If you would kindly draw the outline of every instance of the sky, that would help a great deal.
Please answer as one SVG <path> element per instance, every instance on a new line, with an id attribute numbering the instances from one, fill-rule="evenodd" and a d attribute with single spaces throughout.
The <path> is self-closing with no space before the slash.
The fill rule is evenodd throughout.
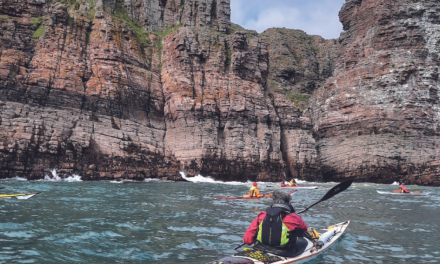
<path id="1" fill-rule="evenodd" d="M 276 27 L 283 27 L 291 29 L 300 29 L 311 35 L 319 35 L 327 39 L 334 38 L 338 38 L 342 30 L 342 26 L 339 20 L 338 14 L 345 0 L 231 0 L 232 18 L 232 22 L 240 25 L 246 29 L 253 29 L 260 33 L 269 28 Z"/>

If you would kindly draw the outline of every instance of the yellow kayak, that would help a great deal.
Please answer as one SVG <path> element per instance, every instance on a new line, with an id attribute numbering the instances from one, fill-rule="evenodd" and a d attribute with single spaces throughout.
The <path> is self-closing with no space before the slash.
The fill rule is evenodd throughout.
<path id="1" fill-rule="evenodd" d="M 31 193 L 15 194 L 0 194 L 0 198 L 9 198 L 24 199 L 28 199 L 35 195 L 41 193 L 39 192 L 33 192 L 35 193 Z"/>

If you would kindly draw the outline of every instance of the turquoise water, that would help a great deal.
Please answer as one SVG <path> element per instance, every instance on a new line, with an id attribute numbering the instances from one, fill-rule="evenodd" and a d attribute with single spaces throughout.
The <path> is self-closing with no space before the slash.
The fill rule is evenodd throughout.
<path id="1" fill-rule="evenodd" d="M 25 181 L 0 179 L 1 193 L 14 193 L 42 191 L 42 193 L 27 200 L 0 199 L 0 263 L 204 263 L 234 253 L 234 248 L 241 243 L 243 233 L 256 215 L 270 204 L 270 199 L 254 200 L 214 200 L 211 196 L 239 196 L 248 191 L 250 184 L 240 184 L 168 182 L 121 183 L 103 182 L 75 182 Z M 309 226 L 322 227 L 352 219 L 346 234 L 329 252 L 308 263 L 440 263 L 440 250 L 438 244 L 440 205 L 440 188 L 409 186 L 410 190 L 430 191 L 432 195 L 407 197 L 379 195 L 375 189 L 388 190 L 397 189 L 397 186 L 358 183 L 348 190 L 314 207 L 302 216 Z M 326 193 L 326 189 L 316 190 L 301 190 L 293 196 L 295 209 L 299 210 L 318 200 Z M 260 183 L 262 193 L 269 192 L 271 184 Z M 335 184 L 317 184 L 327 189 Z"/>

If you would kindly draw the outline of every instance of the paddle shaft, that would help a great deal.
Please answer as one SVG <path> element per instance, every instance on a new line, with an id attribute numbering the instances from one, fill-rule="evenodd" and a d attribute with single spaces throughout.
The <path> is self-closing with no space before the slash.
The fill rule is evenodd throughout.
<path id="1" fill-rule="evenodd" d="M 307 211 L 312 207 L 321 202 L 329 199 L 350 187 L 353 182 L 354 181 L 350 180 L 348 181 L 347 181 L 340 183 L 332 188 L 318 201 L 309 206 L 303 210 L 297 213 L 298 214 L 300 214 Z M 235 250 L 245 245 L 245 242 L 234 249 Z"/>
<path id="2" fill-rule="evenodd" d="M 354 181 L 351 180 L 347 181 L 340 183 L 332 188 L 318 201 L 307 207 L 303 210 L 297 213 L 298 214 L 300 214 L 307 211 L 312 207 L 320 203 L 329 199 L 343 191 L 350 187 L 353 182 Z"/>

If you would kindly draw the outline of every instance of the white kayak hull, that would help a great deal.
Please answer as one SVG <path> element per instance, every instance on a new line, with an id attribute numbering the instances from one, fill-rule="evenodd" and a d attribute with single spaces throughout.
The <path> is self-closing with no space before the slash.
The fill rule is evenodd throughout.
<path id="1" fill-rule="evenodd" d="M 293 187 L 289 186 L 285 186 L 287 187 L 279 187 L 283 189 L 296 190 L 301 190 L 316 189 L 319 187 L 317 186 L 291 186 Z"/>
<path id="2" fill-rule="evenodd" d="M 399 193 L 387 191 L 383 191 L 375 190 L 380 194 L 392 195 L 409 196 L 425 196 L 430 194 L 429 192 L 421 193 L 412 193 L 414 192 L 406 193 Z"/>
<path id="3" fill-rule="evenodd" d="M 32 193 L 18 194 L 4 195 L 0 195 L 0 199 L 9 199 L 13 198 L 23 200 L 28 199 L 34 196 L 35 195 L 41 193 L 39 192 L 35 192 L 37 193 Z"/>
<path id="4" fill-rule="evenodd" d="M 263 253 L 273 258 L 277 260 L 271 261 L 267 261 L 255 259 L 251 257 L 244 256 L 237 254 L 229 258 L 233 259 L 236 255 L 238 261 L 236 263 L 263 264 L 267 263 L 276 264 L 299 263 L 303 263 L 308 261 L 316 257 L 328 249 L 343 235 L 351 221 L 347 221 L 342 223 L 336 224 L 325 229 L 321 230 L 320 235 L 319 241 L 323 242 L 323 246 L 319 249 L 315 247 L 314 242 L 307 240 L 308 243 L 306 248 L 303 253 L 294 257 L 282 257 L 269 253 Z M 233 261 L 229 262 L 229 261 L 218 260 L 220 261 L 211 262 L 208 264 L 231 263 L 235 262 Z"/>

